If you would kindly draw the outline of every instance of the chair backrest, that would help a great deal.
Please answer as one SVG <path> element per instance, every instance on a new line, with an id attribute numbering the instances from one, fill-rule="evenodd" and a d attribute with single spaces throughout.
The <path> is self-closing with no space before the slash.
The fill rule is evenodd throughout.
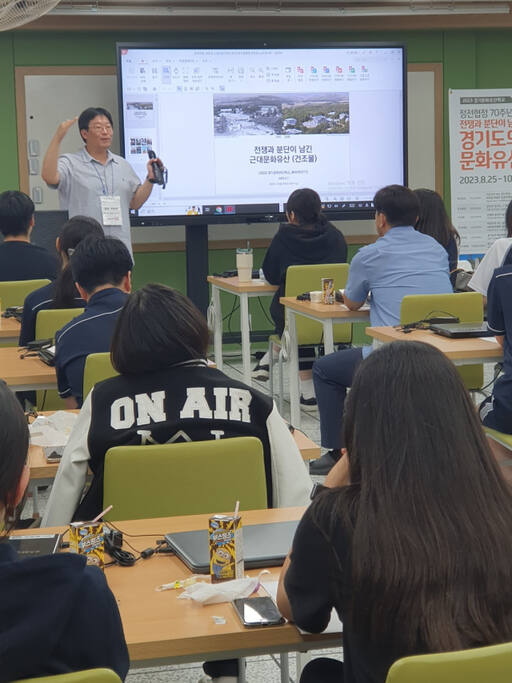
<path id="1" fill-rule="evenodd" d="M 407 657 L 397 661 L 391 666 L 386 679 L 386 683 L 450 683 L 509 683 L 511 679 L 512 665 L 512 642 L 498 645 L 460 651 Z"/>
<path id="2" fill-rule="evenodd" d="M 411 295 L 403 297 L 400 313 L 400 323 L 405 324 L 417 321 L 432 315 L 441 316 L 445 314 L 456 316 L 464 323 L 481 323 L 483 319 L 483 298 L 481 294 L 476 292 L 440 294 L 428 295 Z M 482 388 L 484 378 L 483 365 L 467 365 L 457 369 L 467 389 L 473 390 Z"/>
<path id="3" fill-rule="evenodd" d="M 332 263 L 334 264 L 322 264 L 289 266 L 286 273 L 285 290 L 285 296 L 295 296 L 302 293 L 321 289 L 321 277 L 333 277 L 335 289 L 340 289 L 345 287 L 348 278 L 349 264 Z M 323 334 L 322 324 L 301 316 L 296 316 L 297 335 L 298 345 L 313 345 L 321 343 Z M 334 324 L 334 343 L 350 343 L 352 338 L 352 324 Z"/>
<path id="4" fill-rule="evenodd" d="M 55 338 L 55 333 L 63 327 L 70 321 L 84 312 L 84 308 L 67 308 L 65 309 L 52 309 L 42 310 L 37 313 L 36 322 L 36 339 L 40 339 Z"/>
<path id="5" fill-rule="evenodd" d="M 87 356 L 84 370 L 83 391 L 83 395 L 84 401 L 92 388 L 96 383 L 108 378 L 116 376 L 119 374 L 113 367 L 111 361 L 109 352 L 105 352 L 101 353 L 94 353 Z"/>
<path id="6" fill-rule="evenodd" d="M 33 291 L 49 284 L 50 280 L 46 279 L 38 279 L 34 280 L 6 281 L 0 283 L 0 299 L 2 311 L 11 306 L 22 306 L 26 297 Z"/>
<path id="7" fill-rule="evenodd" d="M 478 323 L 483 321 L 483 298 L 481 294 L 476 292 L 469 292 L 465 293 L 459 293 L 424 295 L 410 295 L 403 298 L 400 311 L 400 323 L 406 324 L 434 315 L 438 317 L 446 314 L 457 316 L 461 322 L 469 323 L 473 322 Z"/>
<path id="8" fill-rule="evenodd" d="M 103 499 L 106 506 L 112 504 L 114 508 L 104 517 L 111 520 L 136 519 L 230 511 L 239 499 L 242 510 L 267 508 L 267 493 L 262 443 L 255 437 L 236 437 L 207 441 L 138 446 L 120 446 L 109 449 L 105 458 Z"/>
<path id="9" fill-rule="evenodd" d="M 71 673 L 19 680 L 15 683 L 120 683 L 120 679 L 114 671 L 104 668 L 99 668 Z"/>
<path id="10" fill-rule="evenodd" d="M 37 339 L 55 339 L 55 333 L 74 318 L 83 313 L 84 308 L 71 308 L 69 309 L 52 309 L 42 310 L 37 313 L 35 333 Z M 64 400 L 60 398 L 57 391 L 54 390 L 36 391 L 36 405 L 39 410 L 59 410 L 67 408 Z"/>

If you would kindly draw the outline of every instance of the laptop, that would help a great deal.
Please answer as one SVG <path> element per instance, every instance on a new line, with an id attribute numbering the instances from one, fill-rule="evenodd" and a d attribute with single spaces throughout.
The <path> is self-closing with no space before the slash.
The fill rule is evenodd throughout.
<path id="1" fill-rule="evenodd" d="M 486 322 L 481 323 L 468 323 L 446 324 L 431 324 L 430 329 L 437 334 L 452 338 L 463 338 L 486 337 L 495 336 L 495 332 L 489 330 Z"/>
<path id="2" fill-rule="evenodd" d="M 291 547 L 294 535 L 299 521 L 293 521 L 243 526 L 244 565 L 246 569 L 274 566 L 281 566 Z M 175 553 L 191 571 L 197 574 L 210 574 L 210 560 L 208 531 L 205 529 L 196 531 L 173 533 L 169 533 L 165 535 L 166 540 Z"/>
<path id="3" fill-rule="evenodd" d="M 13 547 L 21 559 L 31 558 L 43 555 L 53 554 L 58 551 L 61 538 L 60 534 L 43 534 L 41 535 L 23 535 L 9 536 L 8 540 L 9 544 Z"/>

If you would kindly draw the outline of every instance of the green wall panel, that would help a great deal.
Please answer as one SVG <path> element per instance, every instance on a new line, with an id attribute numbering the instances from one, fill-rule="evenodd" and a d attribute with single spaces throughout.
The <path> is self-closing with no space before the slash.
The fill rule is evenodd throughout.
<path id="1" fill-rule="evenodd" d="M 175 252 L 153 252 L 136 253 L 132 279 L 132 284 L 134 289 L 138 289 L 148 283 L 161 283 L 184 292 L 186 291 L 186 277 L 185 256 L 184 252 L 173 251 Z"/>
<path id="2" fill-rule="evenodd" d="M 18 180 L 19 176 L 16 131 L 16 114 L 14 80 L 14 64 L 12 38 L 10 34 L 0 33 L 0 91 L 2 95 L 2 103 L 0 109 L 0 147 L 2 151 L 2 164 L 0 164 L 0 191 L 19 188 Z"/>

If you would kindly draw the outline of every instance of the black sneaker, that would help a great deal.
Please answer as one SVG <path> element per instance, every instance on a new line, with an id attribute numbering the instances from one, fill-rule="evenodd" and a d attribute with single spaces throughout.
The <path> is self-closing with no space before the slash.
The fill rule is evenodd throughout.
<path id="1" fill-rule="evenodd" d="M 263 365 L 258 362 L 258 363 L 252 371 L 251 375 L 253 379 L 263 381 L 267 381 L 269 378 L 269 364 Z"/>
<path id="2" fill-rule="evenodd" d="M 329 450 L 320 457 L 309 462 L 309 473 L 315 475 L 327 475 L 329 472 L 339 459 L 340 455 L 339 450 Z"/>
<path id="3" fill-rule="evenodd" d="M 300 397 L 300 407 L 307 411 L 314 411 L 317 407 L 317 401 L 315 397 L 313 397 L 306 399 L 302 394 Z"/>

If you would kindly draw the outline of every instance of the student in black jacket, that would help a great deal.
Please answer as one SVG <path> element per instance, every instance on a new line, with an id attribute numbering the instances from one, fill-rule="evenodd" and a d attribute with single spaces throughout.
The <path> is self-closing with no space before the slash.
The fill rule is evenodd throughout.
<path id="1" fill-rule="evenodd" d="M 111 668 L 124 680 L 129 668 L 129 658 L 117 604 L 101 570 L 87 565 L 83 556 L 69 553 L 36 557 L 20 560 L 7 539 L 8 528 L 14 509 L 23 496 L 29 477 L 27 458 L 29 439 L 27 422 L 19 403 L 4 383 L 0 381 L 0 527 L 3 531 L 0 537 L 0 683 L 33 677 L 50 676 L 99 667 Z"/>
<path id="2" fill-rule="evenodd" d="M 270 312 L 274 321 L 276 333 L 281 336 L 284 329 L 284 308 L 279 302 L 279 298 L 284 296 L 286 273 L 288 267 L 292 265 L 309 265 L 325 263 L 344 263 L 347 259 L 347 247 L 343 234 L 327 220 L 321 211 L 321 201 L 319 195 L 312 189 L 304 188 L 293 191 L 286 203 L 286 214 L 288 222 L 281 224 L 268 249 L 263 262 L 262 269 L 266 279 L 270 284 L 279 285 L 271 303 Z M 308 401 L 314 404 L 311 371 L 312 362 L 303 362 L 301 364 L 301 391 L 303 395 L 301 402 L 307 405 Z M 268 357 L 264 355 L 253 372 L 253 378 L 260 379 L 268 379 Z"/>
<path id="3" fill-rule="evenodd" d="M 75 285 L 72 274 L 69 259 L 80 241 L 90 234 L 102 237 L 104 236 L 103 227 L 93 218 L 82 216 L 76 216 L 65 222 L 56 243 L 56 249 L 59 255 L 61 263 L 61 270 L 56 280 L 30 293 L 25 300 L 19 342 L 19 346 L 25 346 L 29 342 L 35 339 L 35 330 L 37 313 L 42 310 L 53 309 L 78 308 L 85 307 L 86 303 L 81 297 Z"/>
<path id="4" fill-rule="evenodd" d="M 31 199 L 25 193 L 17 191 L 5 191 L 0 196 L 0 230 L 4 236 L 4 241 L 0 246 L 0 281 L 15 281 L 41 279 L 55 279 L 58 268 L 57 260 L 54 254 L 39 246 L 30 243 L 30 238 L 34 223 L 34 205 Z"/>

